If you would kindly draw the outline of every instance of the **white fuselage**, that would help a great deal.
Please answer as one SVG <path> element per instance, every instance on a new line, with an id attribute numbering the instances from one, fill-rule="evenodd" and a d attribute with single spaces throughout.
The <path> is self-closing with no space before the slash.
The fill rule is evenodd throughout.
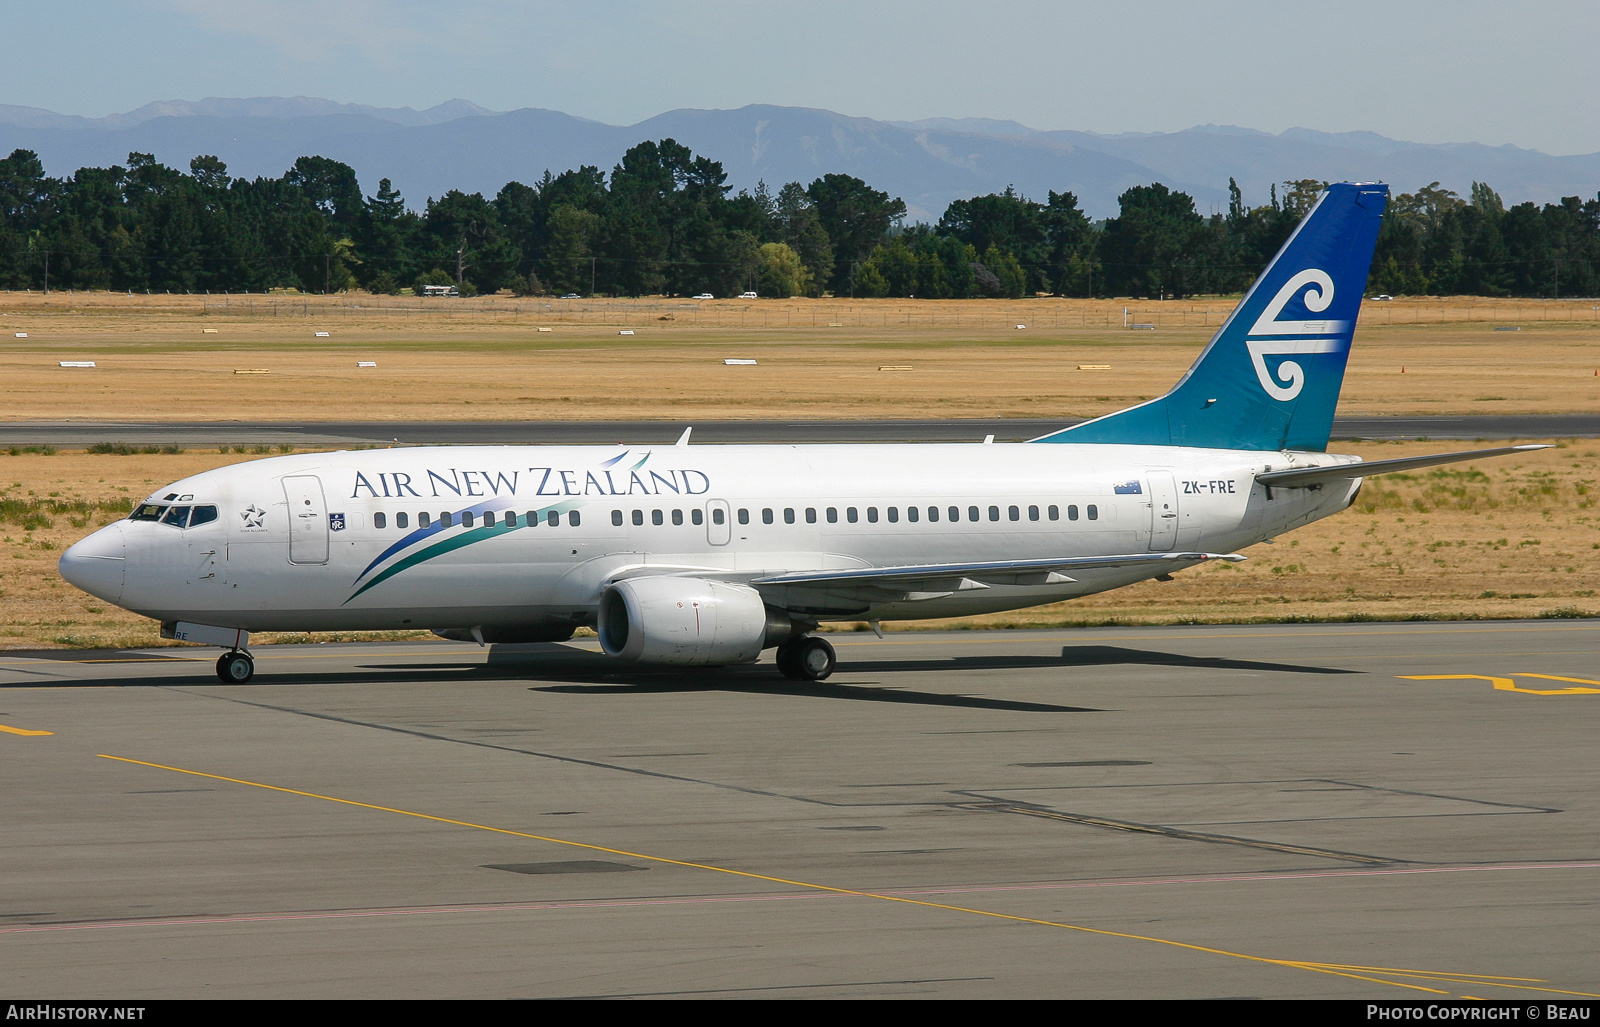
<path id="1" fill-rule="evenodd" d="M 175 482 L 147 501 L 169 507 L 216 507 L 216 519 L 190 527 L 130 518 L 103 529 L 68 552 L 62 570 L 89 592 L 148 617 L 258 631 L 508 627 L 550 620 L 592 624 L 604 583 L 637 567 L 659 572 L 769 573 L 1195 550 L 1228 553 L 1347 507 L 1359 484 L 1268 491 L 1253 480 L 1262 469 L 1354 460 L 1322 454 L 1267 453 L 1140 446 L 1039 444 L 421 448 L 284 456 L 222 468 Z M 965 615 L 1038 605 L 1114 588 L 1163 572 L 1142 565 L 1079 573 L 1063 583 L 999 585 L 941 595 L 845 600 L 799 589 L 766 593 L 767 601 L 814 618 L 906 619 Z"/>

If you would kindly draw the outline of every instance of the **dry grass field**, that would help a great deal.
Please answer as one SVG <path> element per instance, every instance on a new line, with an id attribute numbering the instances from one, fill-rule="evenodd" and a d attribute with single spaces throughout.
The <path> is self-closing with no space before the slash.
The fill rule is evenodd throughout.
<path id="1" fill-rule="evenodd" d="M 1231 299 L 1165 303 L 1073 300 L 989 301 L 541 301 L 504 298 L 424 301 L 385 297 L 127 297 L 110 294 L 0 294 L 0 419 L 381 420 L 1033 417 L 1097 415 L 1164 391 L 1190 363 L 1233 304 Z M 1594 302 L 1476 304 L 1463 299 L 1367 303 L 1347 376 L 1340 412 L 1354 414 L 1532 413 L 1593 409 L 1600 400 L 1600 322 Z M 1131 323 L 1156 324 L 1150 331 L 1121 328 L 1124 305 Z M 96 368 L 60 368 L 62 360 L 94 360 Z M 729 357 L 757 359 L 758 366 L 724 366 Z"/>
<path id="2" fill-rule="evenodd" d="M 1028 417 L 1080 417 L 1106 412 L 1164 391 L 1181 374 L 1235 302 L 794 300 L 757 302 L 444 300 L 374 297 L 226 297 L 0 293 L 0 420 L 392 420 Z M 960 623 L 975 626 L 1600 615 L 1600 516 L 1595 510 L 1600 441 L 1577 440 L 1550 451 L 1369 480 L 1354 509 L 1252 550 L 1242 565 L 1207 567 L 1078 602 Z M 1349 415 L 1592 411 L 1600 400 L 1600 312 L 1593 301 L 1402 300 L 1365 305 L 1340 409 Z M 258 455 L 210 451 L 152 454 L 0 453 L 0 647 L 156 645 L 156 626 L 79 593 L 54 573 L 60 550 L 167 480 Z M 1439 443 L 1336 445 L 1372 459 L 1440 450 Z M 61 360 L 95 360 L 96 368 L 60 368 Z M 723 366 L 727 357 L 755 358 L 758 366 Z"/>
<path id="3" fill-rule="evenodd" d="M 952 623 L 972 627 L 1360 619 L 1600 616 L 1600 508 L 1600 441 L 1578 440 L 1551 450 L 1368 480 L 1353 509 L 1248 551 L 1249 560 L 1237 566 L 1216 564 L 1181 572 L 1169 583 L 1151 582 L 1066 604 Z M 209 451 L 159 454 L 0 453 L 0 648 L 146 646 L 161 644 L 154 624 L 86 596 L 61 580 L 54 569 L 61 550 L 99 525 L 125 515 L 128 505 L 169 480 L 260 455 Z M 1336 447 L 1374 459 L 1437 451 L 1438 443 L 1380 443 Z M 260 641 L 306 641 L 308 636 L 261 636 Z"/>

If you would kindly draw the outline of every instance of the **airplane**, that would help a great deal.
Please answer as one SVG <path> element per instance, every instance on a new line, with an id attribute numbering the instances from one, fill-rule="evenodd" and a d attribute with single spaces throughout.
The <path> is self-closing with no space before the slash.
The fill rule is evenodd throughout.
<path id="1" fill-rule="evenodd" d="M 216 674 L 226 684 L 252 679 L 251 632 L 429 629 L 446 638 L 482 644 L 567 641 L 580 626 L 596 629 L 603 652 L 622 661 L 695 667 L 753 663 L 769 648 L 783 676 L 821 681 L 837 666 L 833 646 L 813 632 L 826 620 L 886 621 L 973 615 L 1059 602 L 1171 574 L 1212 560 L 1239 561 L 1241 549 L 1348 508 L 1368 475 L 1540 448 L 1521 446 L 1373 461 L 1325 452 L 1388 189 L 1382 184 L 1330 184 L 1181 380 L 1161 397 L 1021 443 L 691 446 L 689 430 L 672 446 L 488 446 L 393 449 L 280 456 L 207 471 L 157 490 L 122 519 L 77 542 L 60 557 L 60 575 L 91 595 L 161 623 L 161 637 L 222 647 Z"/>

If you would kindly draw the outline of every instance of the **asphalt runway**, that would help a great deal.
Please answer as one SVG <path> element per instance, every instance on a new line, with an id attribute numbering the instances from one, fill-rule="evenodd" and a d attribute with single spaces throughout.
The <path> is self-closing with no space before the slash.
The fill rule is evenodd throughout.
<path id="1" fill-rule="evenodd" d="M 31 998 L 286 997 L 1321 997 L 1401 1000 L 1467 996 L 1548 1001 L 1600 994 L 1600 793 L 1594 786 L 1600 624 L 1544 621 L 1151 628 L 835 636 L 841 669 L 826 683 L 784 682 L 768 664 L 708 672 L 635 669 L 598 656 L 593 642 L 485 649 L 445 642 L 260 648 L 254 682 L 224 687 L 211 674 L 216 650 L 10 653 L 0 657 L 0 752 L 4 752 L 0 991 Z"/>
<path id="2" fill-rule="evenodd" d="M 309 422 L 0 422 L 0 446 L 84 447 L 106 442 L 142 446 L 276 446 L 570 444 L 669 444 L 678 438 L 686 426 L 694 425 L 693 441 L 700 444 L 978 442 L 991 433 L 1001 442 L 1028 440 L 1079 422 L 1069 419 L 848 420 L 687 421 Z M 1380 439 L 1389 440 L 1427 439 L 1452 440 L 1600 437 L 1600 414 L 1575 414 L 1433 417 L 1350 417 L 1335 419 L 1334 438 L 1338 440 Z"/>

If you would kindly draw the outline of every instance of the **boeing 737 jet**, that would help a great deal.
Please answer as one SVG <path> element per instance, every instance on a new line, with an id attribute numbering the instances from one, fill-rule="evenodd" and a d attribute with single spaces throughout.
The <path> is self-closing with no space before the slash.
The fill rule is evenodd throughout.
<path id="1" fill-rule="evenodd" d="M 160 622 L 163 637 L 223 647 L 216 671 L 225 683 L 252 677 L 250 632 L 430 629 L 447 638 L 485 643 L 567 640 L 579 626 L 596 627 L 603 652 L 621 660 L 684 665 L 750 664 L 771 647 L 784 676 L 822 680 L 836 666 L 832 645 L 812 633 L 823 620 L 885 621 L 970 615 L 1055 603 L 1166 575 L 1211 560 L 1242 560 L 1236 551 L 1347 508 L 1367 475 L 1537 447 L 1516 447 L 1369 462 L 1325 451 L 1388 189 L 1384 185 L 1336 184 L 1328 188 L 1178 384 L 1155 400 L 1020 444 L 693 446 L 687 431 L 677 445 L 417 448 L 282 456 L 217 469 L 170 484 L 64 553 L 59 572 L 94 596 Z"/>

